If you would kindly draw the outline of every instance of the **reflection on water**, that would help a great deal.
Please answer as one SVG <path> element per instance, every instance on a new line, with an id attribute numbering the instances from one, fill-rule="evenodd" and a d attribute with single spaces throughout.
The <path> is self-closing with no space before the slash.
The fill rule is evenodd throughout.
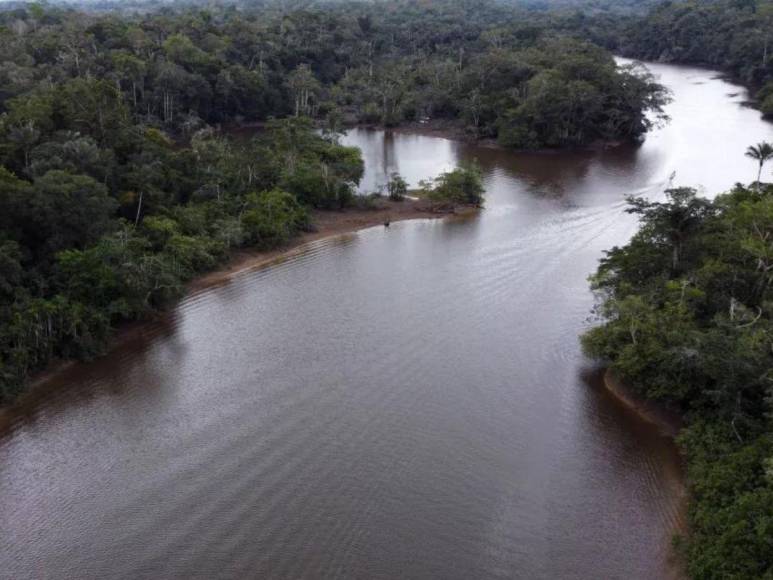
<path id="1" fill-rule="evenodd" d="M 360 192 L 365 193 L 375 192 L 383 189 L 393 172 L 400 173 L 411 187 L 417 187 L 420 181 L 433 178 L 439 174 L 454 169 L 461 145 L 450 140 L 414 134 L 354 129 L 342 138 L 342 144 L 360 147 L 366 161 L 365 170 L 360 186 Z"/>
<path id="2" fill-rule="evenodd" d="M 5 414 L 0 447 L 0 570 L 11 578 L 230 578 L 239 577 L 484 578 L 662 578 L 675 572 L 669 560 L 670 535 L 681 516 L 679 461 L 674 446 L 600 388 L 577 344 L 593 302 L 585 281 L 604 249 L 627 241 L 636 224 L 625 211 L 625 194 L 659 196 L 668 184 L 698 184 L 715 193 L 754 173 L 754 163 L 743 156 L 746 145 L 773 136 L 756 112 L 740 105 L 746 94 L 702 70 L 652 65 L 676 97 L 668 111 L 674 121 L 637 147 L 556 154 L 517 154 L 433 137 L 359 130 L 350 132 L 346 142 L 362 147 L 367 164 L 363 190 L 373 190 L 392 171 L 400 171 L 412 184 L 473 158 L 481 164 L 488 190 L 487 209 L 478 217 L 449 221 L 404 222 L 314 244 L 306 252 L 266 269 L 239 275 L 230 284 L 192 295 L 161 321 L 140 327 L 108 357 L 58 373 L 24 405 Z"/>

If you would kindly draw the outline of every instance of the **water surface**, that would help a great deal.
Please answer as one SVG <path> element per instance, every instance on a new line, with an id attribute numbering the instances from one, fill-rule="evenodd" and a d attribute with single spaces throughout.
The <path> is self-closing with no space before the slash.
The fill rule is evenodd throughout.
<path id="1" fill-rule="evenodd" d="M 755 177 L 755 164 L 742 156 L 747 145 L 773 136 L 757 112 L 741 106 L 746 93 L 702 70 L 652 64 L 652 69 L 674 92 L 670 124 L 650 135 L 642 146 L 558 154 L 521 154 L 466 145 L 435 137 L 352 130 L 345 142 L 363 147 L 367 167 L 363 190 L 373 190 L 390 171 L 399 170 L 413 185 L 464 160 L 478 159 L 489 191 L 486 211 L 466 220 L 404 222 L 313 244 L 307 252 L 270 268 L 237 276 L 230 284 L 190 296 L 160 322 L 142 326 L 110 356 L 59 373 L 24 405 L 8 413 L 0 439 L 0 576 L 11 578 L 493 578 L 658 578 L 670 576 L 669 541 L 681 510 L 679 461 L 673 444 L 598 388 L 577 343 L 594 301 L 585 282 L 605 248 L 626 242 L 636 225 L 624 211 L 626 193 L 658 197 L 668 184 L 701 186 L 710 194 Z"/>

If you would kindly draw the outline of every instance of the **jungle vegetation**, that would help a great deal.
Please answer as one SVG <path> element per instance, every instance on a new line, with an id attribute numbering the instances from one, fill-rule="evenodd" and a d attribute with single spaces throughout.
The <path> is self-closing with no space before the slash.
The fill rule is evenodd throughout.
<path id="1" fill-rule="evenodd" d="M 680 540 L 690 577 L 702 579 L 733 578 L 769 578 L 773 572 L 773 326 L 773 186 L 757 184 L 747 187 L 740 186 L 712 201 L 697 196 L 692 188 L 669 189 L 664 202 L 630 199 L 629 211 L 639 217 L 642 226 L 629 244 L 608 251 L 591 283 L 601 297 L 600 314 L 605 323 L 588 331 L 583 340 L 587 353 L 609 363 L 614 372 L 640 396 L 661 402 L 683 414 L 688 424 L 678 439 L 687 459 L 689 492 L 689 533 Z"/>
<path id="2" fill-rule="evenodd" d="M 120 93 L 134 120 L 176 133 L 191 133 L 203 125 L 251 122 L 290 115 L 304 115 L 339 125 L 342 121 L 391 125 L 427 119 L 453 120 L 472 135 L 498 139 L 505 144 L 525 148 L 570 146 L 639 137 L 650 127 L 646 111 L 658 111 L 666 96 L 643 69 L 616 67 L 610 54 L 570 33 L 571 24 L 560 24 L 550 16 L 485 0 L 393 1 L 386 3 L 341 2 L 314 8 L 287 11 L 278 6 L 249 10 L 227 5 L 204 8 L 166 9 L 146 14 L 86 13 L 31 4 L 27 8 L 0 12 L 0 98 L 3 102 L 35 92 L 44 78 L 56 83 L 69 79 L 91 77 L 112 83 Z"/>
<path id="3" fill-rule="evenodd" d="M 363 168 L 359 151 L 339 145 L 337 137 L 344 122 L 394 125 L 426 118 L 450 120 L 474 136 L 493 138 L 515 147 L 559 147 L 638 137 L 649 127 L 647 111 L 658 111 L 666 95 L 643 70 L 616 68 L 610 53 L 551 28 L 543 16 L 492 2 L 399 0 L 388 4 L 342 3 L 295 9 L 280 3 L 202 6 L 179 4 L 151 10 L 102 11 L 36 3 L 7 5 L 0 12 L 0 404 L 9 402 L 21 391 L 29 374 L 56 358 L 89 358 L 101 352 L 112 328 L 123 321 L 145 317 L 181 294 L 185 281 L 225 259 L 234 247 L 276 247 L 310 226 L 309 209 L 339 209 L 352 203 Z M 474 168 L 461 168 L 440 177 L 432 187 L 432 198 L 441 202 L 481 204 L 480 176 Z M 395 180 L 392 197 L 402 198 L 406 185 Z M 245 128 L 256 134 L 252 139 L 236 133 Z"/>
<path id="4" fill-rule="evenodd" d="M 359 151 L 339 145 L 336 135 L 347 124 L 395 125 L 440 120 L 471 136 L 518 148 L 570 147 L 642 137 L 668 97 L 641 67 L 616 67 L 608 48 L 633 57 L 719 67 L 758 90 L 762 109 L 772 115 L 771 0 L 735 0 L 643 2 L 632 0 L 432 0 L 395 0 L 391 2 L 240 2 L 206 5 L 179 1 L 153 8 L 145 2 L 97 2 L 85 7 L 14 2 L 0 8 L 0 405 L 14 400 L 29 374 L 56 358 L 87 358 L 100 354 L 112 329 L 121 322 L 148 316 L 180 295 L 187 280 L 225 260 L 234 247 L 276 247 L 310 226 L 310 209 L 339 209 L 352 203 L 363 168 Z M 691 533 L 683 542 L 690 574 L 698 579 L 773 577 L 773 452 L 771 430 L 773 231 L 773 187 L 756 183 L 708 201 L 686 188 L 671 190 L 665 203 L 632 198 L 630 210 L 641 217 L 642 228 L 630 243 L 607 253 L 592 284 L 602 296 L 603 323 L 583 340 L 590 355 L 604 359 L 639 393 L 680 410 L 689 422 L 681 438 L 689 463 Z M 424 185 L 428 196 L 443 202 L 480 204 L 482 191 L 478 170 L 465 166 Z M 408 185 L 394 175 L 387 190 L 394 199 L 404 198 Z M 260 128 L 252 138 L 228 136 L 244 125 Z M 750 151 L 764 167 L 766 151 Z"/>

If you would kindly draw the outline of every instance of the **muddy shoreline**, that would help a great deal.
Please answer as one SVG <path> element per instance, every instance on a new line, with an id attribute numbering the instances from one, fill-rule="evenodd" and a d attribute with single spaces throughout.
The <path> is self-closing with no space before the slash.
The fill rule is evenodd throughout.
<path id="1" fill-rule="evenodd" d="M 646 421 L 655 425 L 661 433 L 675 439 L 683 426 L 683 418 L 677 413 L 667 409 L 655 402 L 644 399 L 636 394 L 618 378 L 611 369 L 606 369 L 603 374 L 603 383 L 605 387 L 613 396 L 635 412 L 639 416 Z"/>
<path id="2" fill-rule="evenodd" d="M 610 368 L 600 369 L 600 378 L 601 386 L 616 400 L 632 411 L 636 416 L 655 427 L 661 435 L 672 440 L 681 458 L 678 478 L 679 482 L 678 488 L 675 492 L 680 498 L 680 505 L 677 515 L 674 520 L 671 532 L 673 539 L 689 535 L 688 512 L 690 500 L 687 488 L 685 458 L 676 440 L 684 424 L 683 416 L 655 402 L 647 400 L 634 393 L 632 389 L 621 381 Z M 672 546 L 669 551 L 668 559 L 670 567 L 667 576 L 669 580 L 683 580 L 687 578 L 685 557 L 679 550 Z"/>
<path id="3" fill-rule="evenodd" d="M 520 154 L 524 153 L 546 155 L 556 155 L 568 152 L 596 152 L 618 147 L 631 143 L 636 143 L 636 140 L 624 140 L 598 141 L 582 146 L 565 146 L 553 148 L 526 149 L 509 147 L 500 144 L 496 139 L 489 137 L 479 137 L 466 130 L 459 120 L 439 119 L 430 119 L 425 121 L 406 121 L 394 126 L 388 126 L 378 123 L 369 123 L 352 121 L 346 122 L 343 126 L 345 130 L 359 129 L 390 132 L 398 134 L 417 135 L 440 138 L 459 142 L 478 147 Z M 265 122 L 253 122 L 236 125 L 225 125 L 219 128 L 226 135 L 234 136 L 249 137 L 264 130 L 266 126 Z"/>

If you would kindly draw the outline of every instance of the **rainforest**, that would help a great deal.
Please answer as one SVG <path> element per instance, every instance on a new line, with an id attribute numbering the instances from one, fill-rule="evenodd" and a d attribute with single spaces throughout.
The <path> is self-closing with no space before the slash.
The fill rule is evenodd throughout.
<path id="1" fill-rule="evenodd" d="M 667 1 L 587 0 L 455 0 L 146 2 L 0 3 L 0 466 L 0 504 L 10 516 L 0 527 L 8 543 L 0 564 L 11 576 L 106 577 L 299 577 L 768 578 L 773 572 L 773 312 L 773 144 L 773 2 L 766 0 Z M 605 384 L 618 382 L 632 399 L 677 418 L 668 433 L 621 403 Z"/>

